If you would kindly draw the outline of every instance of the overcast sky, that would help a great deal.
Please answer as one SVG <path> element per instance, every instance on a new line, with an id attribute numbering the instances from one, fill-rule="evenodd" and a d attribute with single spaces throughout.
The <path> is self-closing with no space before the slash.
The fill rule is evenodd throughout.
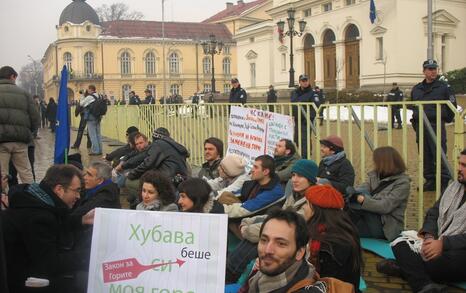
<path id="1" fill-rule="evenodd" d="M 0 46 L 0 67 L 6 65 L 12 66 L 18 71 L 24 65 L 28 63 L 28 55 L 35 59 L 41 59 L 49 44 L 56 40 L 56 31 L 55 27 L 58 23 L 61 12 L 73 0 L 16 0 L 12 1 L 0 0 L 0 38 L 3 42 Z M 224 9 L 228 0 L 166 0 L 165 5 L 166 21 L 201 21 Z M 124 2 L 133 10 L 141 11 L 144 15 L 144 20 L 161 20 L 161 0 L 87 0 L 88 4 L 95 8 L 104 4 L 108 5 L 117 2 Z"/>

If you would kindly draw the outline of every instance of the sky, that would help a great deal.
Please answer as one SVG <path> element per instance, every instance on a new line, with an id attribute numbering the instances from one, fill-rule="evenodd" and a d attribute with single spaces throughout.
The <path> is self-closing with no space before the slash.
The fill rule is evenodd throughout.
<path id="1" fill-rule="evenodd" d="M 0 38 L 3 42 L 0 46 L 0 67 L 7 65 L 13 66 L 18 72 L 22 66 L 30 62 L 29 56 L 36 60 L 41 60 L 49 44 L 56 40 L 56 31 L 55 27 L 58 23 L 61 12 L 73 0 L 18 0 L 12 1 L 0 0 Z M 165 20 L 170 21 L 201 21 L 224 9 L 228 0 L 166 0 L 165 5 Z M 128 5 L 130 9 L 142 12 L 145 20 L 153 20 L 162 21 L 161 0 L 86 0 L 94 9 L 104 4 L 108 5 L 118 2 L 122 2 Z"/>

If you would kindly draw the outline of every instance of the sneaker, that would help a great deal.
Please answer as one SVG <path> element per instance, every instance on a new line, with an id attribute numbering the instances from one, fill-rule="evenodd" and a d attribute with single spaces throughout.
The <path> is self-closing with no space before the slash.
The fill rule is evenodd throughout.
<path id="1" fill-rule="evenodd" d="M 376 268 L 377 272 L 391 276 L 396 277 L 401 277 L 401 272 L 400 268 L 394 259 L 384 259 L 376 264 Z"/>

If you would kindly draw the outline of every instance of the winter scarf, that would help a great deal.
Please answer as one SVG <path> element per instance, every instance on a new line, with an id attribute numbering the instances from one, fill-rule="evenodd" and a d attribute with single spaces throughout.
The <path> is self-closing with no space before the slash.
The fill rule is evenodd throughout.
<path id="1" fill-rule="evenodd" d="M 313 239 L 309 243 L 309 261 L 315 268 L 318 273 L 320 270 L 320 266 L 319 255 L 321 247 L 321 241 Z M 326 229 L 324 224 L 319 224 L 317 228 L 318 233 L 320 234 L 324 234 Z"/>
<path id="2" fill-rule="evenodd" d="M 147 204 L 146 204 L 143 202 L 139 203 L 136 207 L 136 210 L 140 210 L 155 211 L 159 211 L 161 206 L 161 204 L 160 200 L 155 200 L 151 202 Z"/>
<path id="3" fill-rule="evenodd" d="M 112 183 L 112 180 L 110 179 L 108 179 L 102 182 L 102 183 L 91 189 L 87 189 L 86 192 L 86 197 L 88 198 L 94 195 L 97 191 L 99 189 Z"/>
<path id="4" fill-rule="evenodd" d="M 323 158 L 322 160 L 325 165 L 328 166 L 332 165 L 334 162 L 340 159 L 345 157 L 346 155 L 344 151 L 340 151 L 340 152 L 334 154 Z"/>
<path id="5" fill-rule="evenodd" d="M 465 186 L 457 181 L 450 184 L 444 193 L 440 202 L 439 211 L 439 216 L 437 221 L 439 230 L 438 234 L 439 237 L 444 236 L 450 236 L 455 235 L 462 234 L 466 233 L 466 204 L 459 206 L 461 202 L 464 192 Z"/>
<path id="6" fill-rule="evenodd" d="M 285 162 L 289 160 L 294 156 L 290 155 L 287 155 L 289 156 L 278 156 L 274 157 L 275 167 L 280 166 Z"/>
<path id="7" fill-rule="evenodd" d="M 45 192 L 40 186 L 40 185 L 36 183 L 32 183 L 27 187 L 26 191 L 32 195 L 36 198 L 48 205 L 52 207 L 55 207 L 55 204 L 53 200 L 50 196 L 50 195 Z"/>

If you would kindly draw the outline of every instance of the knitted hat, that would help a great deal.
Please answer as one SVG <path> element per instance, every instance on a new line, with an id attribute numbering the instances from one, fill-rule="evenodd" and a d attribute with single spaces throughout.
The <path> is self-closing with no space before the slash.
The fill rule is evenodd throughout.
<path id="1" fill-rule="evenodd" d="M 247 163 L 245 159 L 242 157 L 238 155 L 234 154 L 227 154 L 222 160 L 220 164 L 220 165 L 228 177 L 236 177 L 243 173 L 245 171 L 245 167 Z"/>
<path id="2" fill-rule="evenodd" d="M 342 194 L 333 187 L 329 185 L 315 185 L 310 187 L 306 190 L 305 195 L 306 199 L 313 205 L 318 206 L 322 208 L 333 209 L 343 209 L 345 204 Z"/>
<path id="3" fill-rule="evenodd" d="M 313 161 L 312 160 L 300 159 L 292 166 L 291 171 L 292 173 L 296 173 L 304 177 L 313 183 L 316 183 L 316 179 L 318 172 L 318 168 L 317 164 Z"/>
<path id="4" fill-rule="evenodd" d="M 214 145 L 221 159 L 223 156 L 223 142 L 219 139 L 215 137 L 209 137 L 211 138 L 207 138 L 204 142 L 204 146 L 207 143 Z"/>
<path id="5" fill-rule="evenodd" d="M 339 152 L 344 150 L 343 142 L 341 138 L 335 135 L 331 135 L 327 137 L 321 140 L 320 139 L 320 143 L 328 147 L 336 152 Z"/>

